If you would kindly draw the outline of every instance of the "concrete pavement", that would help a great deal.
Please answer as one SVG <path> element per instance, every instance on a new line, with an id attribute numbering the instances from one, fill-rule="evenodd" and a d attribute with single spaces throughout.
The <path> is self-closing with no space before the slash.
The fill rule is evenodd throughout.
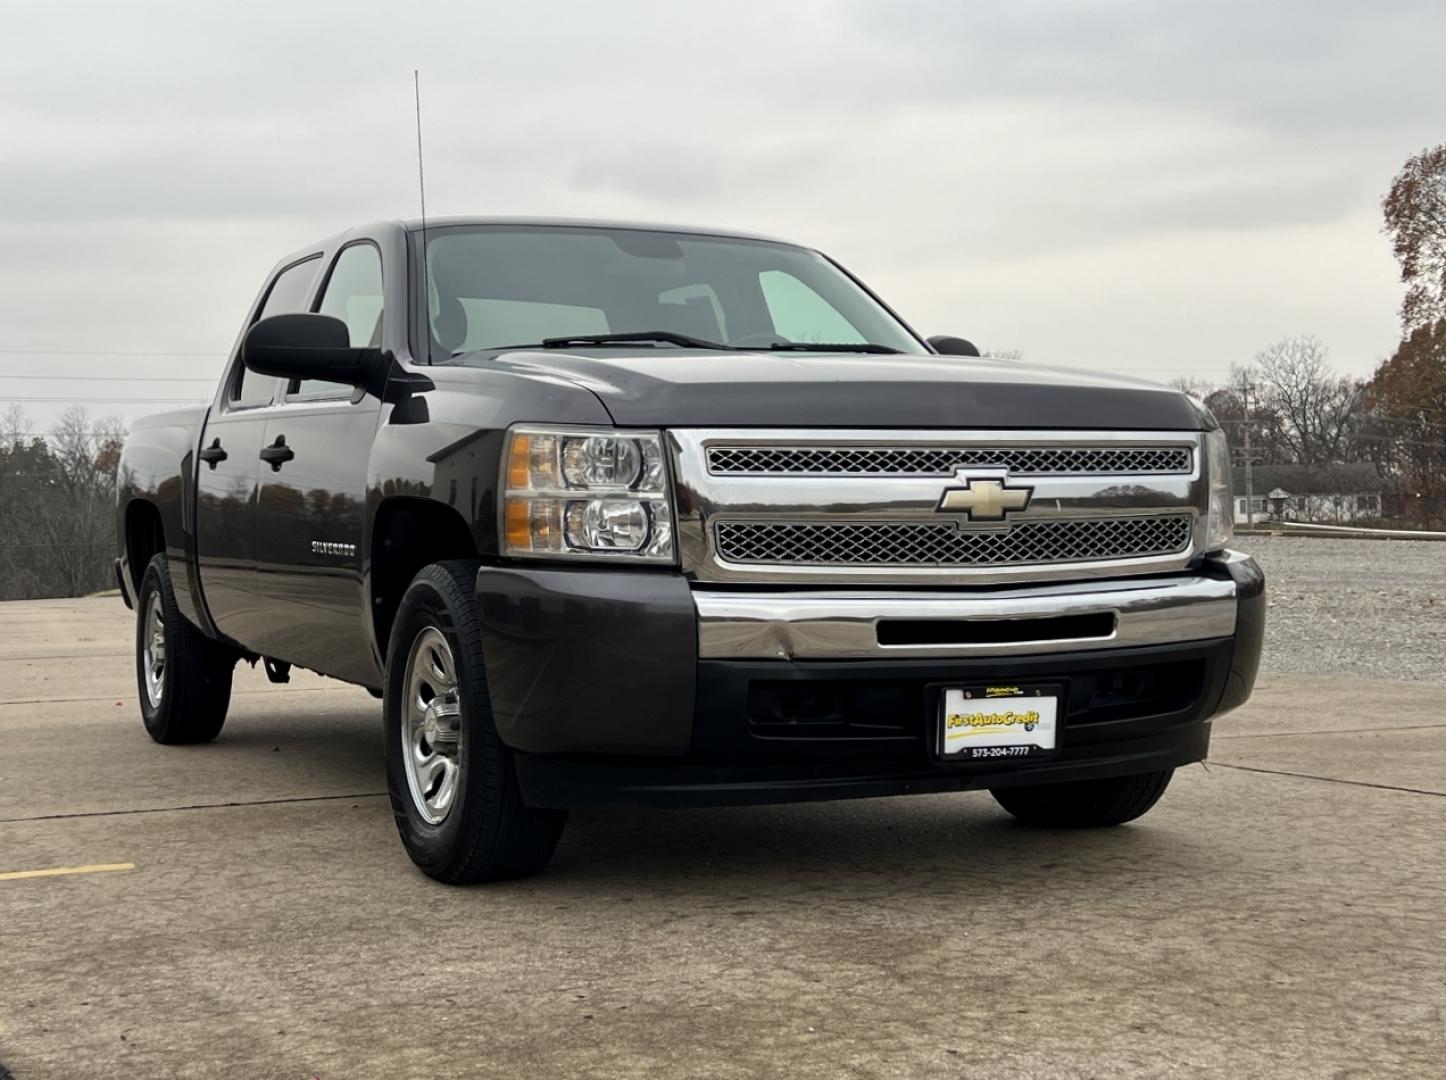
<path id="1" fill-rule="evenodd" d="M 378 703 L 362 692 L 301 673 L 284 688 L 243 667 L 225 733 L 209 748 L 161 748 L 144 736 L 135 702 L 130 616 L 115 599 L 0 604 L 0 1074 L 22 1079 L 86 1077 L 794 1077 L 1441 1076 L 1446 1071 L 1446 685 L 1272 674 L 1249 707 L 1218 723 L 1210 766 L 1182 769 L 1160 806 L 1135 826 L 1084 835 L 1037 832 L 1013 824 L 985 793 L 743 810 L 575 813 L 553 865 L 541 878 L 502 886 L 449 890 L 415 873 L 398 842 L 383 792 Z M 7 881 L 4 872 L 129 862 L 136 869 Z"/>

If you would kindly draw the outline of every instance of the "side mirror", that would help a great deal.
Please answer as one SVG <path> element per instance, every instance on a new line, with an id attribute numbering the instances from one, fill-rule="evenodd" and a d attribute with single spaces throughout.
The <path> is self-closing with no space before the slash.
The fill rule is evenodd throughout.
<path id="1" fill-rule="evenodd" d="M 381 355 L 378 349 L 351 347 L 348 328 L 342 320 L 328 315 L 304 313 L 275 315 L 258 321 L 246 334 L 242 346 L 242 360 L 247 368 L 261 375 L 298 380 L 325 380 L 353 386 L 366 386 L 373 382 Z"/>
<path id="2" fill-rule="evenodd" d="M 977 357 L 981 355 L 979 350 L 971 341 L 955 336 L 941 335 L 927 338 L 928 342 L 938 354 Z"/>

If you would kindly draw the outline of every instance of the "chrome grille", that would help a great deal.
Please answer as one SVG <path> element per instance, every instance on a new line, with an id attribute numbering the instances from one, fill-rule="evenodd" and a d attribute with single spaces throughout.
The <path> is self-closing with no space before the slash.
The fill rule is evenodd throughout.
<path id="1" fill-rule="evenodd" d="M 895 446 L 747 446 L 712 446 L 707 450 L 708 471 L 721 475 L 926 475 L 951 476 L 960 468 L 992 467 L 1006 469 L 1015 476 L 1189 475 L 1193 467 L 1191 448 L 1180 446 Z"/>
<path id="2" fill-rule="evenodd" d="M 1200 435 L 1186 430 L 1052 431 L 1015 429 L 753 428 L 672 428 L 667 435 L 678 493 L 677 537 L 681 568 L 696 582 L 766 582 L 790 585 L 972 585 L 1166 573 L 1185 569 L 1194 556 L 1209 493 L 1200 469 Z M 971 482 L 1005 476 L 1010 486 L 1034 489 L 1028 506 L 996 526 L 940 511 L 941 499 L 961 474 Z"/>
<path id="3" fill-rule="evenodd" d="M 1193 517 L 1187 513 L 1174 515 L 1020 521 L 1004 531 L 969 531 L 949 522 L 823 522 L 721 521 L 714 526 L 718 556 L 732 563 L 800 565 L 974 567 L 1033 565 L 1167 555 L 1186 551 L 1192 539 Z"/>

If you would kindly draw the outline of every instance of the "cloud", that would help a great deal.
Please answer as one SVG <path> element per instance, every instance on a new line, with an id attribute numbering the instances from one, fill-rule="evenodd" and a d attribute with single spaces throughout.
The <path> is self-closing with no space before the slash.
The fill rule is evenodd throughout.
<path id="1" fill-rule="evenodd" d="M 1331 132 L 1340 135 L 1396 125 L 1437 124 L 1443 80 L 1438 48 L 1444 18 L 1439 4 L 1425 0 L 1364 4 L 1349 0 L 1211 0 L 1103 0 L 1085 5 L 1064 0 L 1020 0 L 1006 5 L 938 0 L 894 0 L 886 5 L 850 0 L 847 10 L 862 34 L 875 44 L 880 65 L 892 75 L 876 84 L 875 91 L 913 101 L 922 96 L 975 100 L 985 97 L 1106 100 L 1166 104 L 1215 113 L 1247 126 L 1278 133 Z"/>
<path id="2" fill-rule="evenodd" d="M 422 68 L 429 207 L 434 211 L 648 218 L 740 227 L 814 243 L 838 256 L 926 329 L 964 332 L 1038 360 L 1180 372 L 1222 368 L 1285 332 L 1317 332 L 1343 367 L 1361 373 L 1393 345 L 1398 284 L 1378 227 L 1377 201 L 1406 155 L 1441 139 L 1446 70 L 1435 55 L 1446 21 L 1439 3 L 1024 1 L 1003 5 L 940 0 L 829 0 L 519 5 L 324 1 L 227 6 L 168 0 L 126 4 L 11 0 L 6 14 L 7 62 L 0 81 L 0 320 L 19 347 L 226 350 L 265 270 L 285 251 L 359 221 L 413 215 L 417 202 L 411 69 Z"/>

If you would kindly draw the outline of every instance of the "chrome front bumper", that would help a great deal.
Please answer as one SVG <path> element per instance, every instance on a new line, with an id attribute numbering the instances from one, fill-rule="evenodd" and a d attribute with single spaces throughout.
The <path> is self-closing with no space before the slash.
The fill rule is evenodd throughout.
<path id="1" fill-rule="evenodd" d="M 1099 582 L 962 592 L 918 592 L 867 590 L 740 592 L 694 588 L 701 659 L 812 659 L 1015 656 L 1151 645 L 1229 637 L 1236 631 L 1237 585 L 1232 579 L 1193 576 L 1113 581 L 1105 588 Z M 913 624 L 910 644 L 882 644 L 879 627 L 888 623 Z M 933 631 L 947 638 L 949 625 L 970 622 L 970 642 L 926 640 Z M 1030 620 L 1041 636 L 1019 641 L 1018 620 Z M 999 641 L 987 640 L 997 626 Z M 1108 618 L 1078 619 L 1074 616 L 1104 616 Z"/>

